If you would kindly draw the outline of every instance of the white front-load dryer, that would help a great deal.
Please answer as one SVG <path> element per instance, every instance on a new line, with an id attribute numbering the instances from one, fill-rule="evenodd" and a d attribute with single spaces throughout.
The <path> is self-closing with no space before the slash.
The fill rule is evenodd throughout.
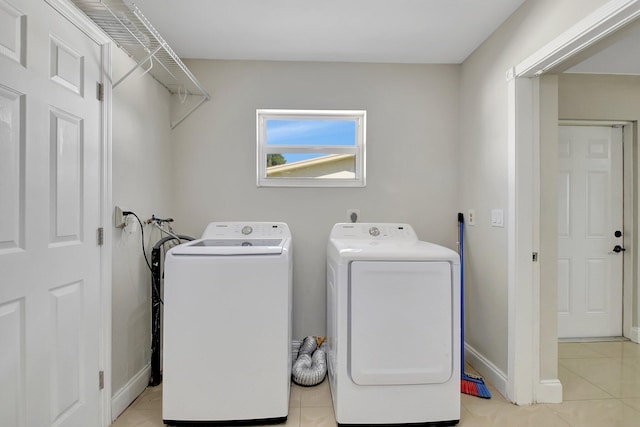
<path id="1" fill-rule="evenodd" d="M 456 425 L 460 418 L 460 310 L 459 295 L 460 273 L 459 256 L 454 250 L 419 240 L 410 224 L 356 223 L 352 224 L 336 224 L 332 230 L 327 249 L 327 303 L 328 373 L 336 420 L 339 425 L 380 424 L 429 424 Z"/>
<path id="2" fill-rule="evenodd" d="M 165 423 L 171 425 L 184 425 L 234 422 L 263 424 L 286 421 L 288 415 L 291 369 L 292 268 L 291 255 L 291 233 L 285 223 L 231 222 L 209 224 L 201 238 L 172 248 L 167 254 L 165 264 L 164 300 L 163 395 L 162 417 Z"/>

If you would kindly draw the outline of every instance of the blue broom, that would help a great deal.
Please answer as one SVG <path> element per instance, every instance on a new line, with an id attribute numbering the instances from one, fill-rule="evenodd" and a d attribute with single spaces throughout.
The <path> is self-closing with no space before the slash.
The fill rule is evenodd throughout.
<path id="1" fill-rule="evenodd" d="M 484 382 L 483 378 L 479 376 L 469 374 L 465 372 L 464 349 L 464 330 L 465 326 L 464 315 L 464 247 L 463 239 L 464 229 L 464 217 L 462 213 L 458 213 L 459 233 L 460 276 L 460 288 L 461 302 L 460 306 L 461 316 L 461 380 L 460 384 L 462 393 L 487 399 L 491 399 L 491 394 Z"/>

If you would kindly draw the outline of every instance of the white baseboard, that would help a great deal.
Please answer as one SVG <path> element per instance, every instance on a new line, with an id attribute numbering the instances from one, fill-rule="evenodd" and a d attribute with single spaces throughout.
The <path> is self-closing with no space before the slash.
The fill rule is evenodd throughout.
<path id="1" fill-rule="evenodd" d="M 631 330 L 631 336 L 629 337 L 632 341 L 636 343 L 640 343 L 640 327 L 632 327 Z"/>
<path id="2" fill-rule="evenodd" d="M 465 361 L 475 368 L 481 376 L 494 387 L 504 396 L 506 396 L 507 380 L 507 375 L 470 345 L 465 343 Z"/>
<path id="3" fill-rule="evenodd" d="M 145 389 L 148 385 L 151 372 L 151 366 L 149 363 L 140 371 L 126 384 L 115 393 L 112 398 L 111 409 L 111 418 L 113 422 Z"/>
<path id="4" fill-rule="evenodd" d="M 562 385 L 559 379 L 555 379 L 551 380 L 541 380 L 537 387 L 536 394 L 536 403 L 562 403 L 563 395 L 563 390 Z"/>

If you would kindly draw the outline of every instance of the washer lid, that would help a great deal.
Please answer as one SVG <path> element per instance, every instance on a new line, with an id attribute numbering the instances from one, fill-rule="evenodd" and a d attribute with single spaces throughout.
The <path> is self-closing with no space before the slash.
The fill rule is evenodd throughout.
<path id="1" fill-rule="evenodd" d="M 177 246 L 171 250 L 174 255 L 209 255 L 213 256 L 222 255 L 269 255 L 282 253 L 287 239 L 200 239 Z"/>

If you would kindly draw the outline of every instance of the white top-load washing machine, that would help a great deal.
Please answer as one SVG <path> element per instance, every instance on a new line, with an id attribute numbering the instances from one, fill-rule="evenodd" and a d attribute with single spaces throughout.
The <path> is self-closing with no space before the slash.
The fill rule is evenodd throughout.
<path id="1" fill-rule="evenodd" d="M 455 251 L 419 240 L 409 224 L 371 223 L 349 224 L 337 224 L 333 227 L 327 249 L 327 303 L 328 373 L 336 420 L 339 425 L 366 424 L 431 424 L 456 425 L 460 418 L 460 351 L 459 256 Z"/>
<path id="2" fill-rule="evenodd" d="M 201 238 L 172 248 L 167 254 L 165 264 L 164 299 L 163 400 L 162 416 L 165 423 L 171 425 L 185 425 L 224 422 L 262 423 L 285 422 L 288 415 L 291 369 L 292 263 L 291 256 L 291 235 L 287 224 L 271 222 L 219 222 L 209 224 Z"/>

